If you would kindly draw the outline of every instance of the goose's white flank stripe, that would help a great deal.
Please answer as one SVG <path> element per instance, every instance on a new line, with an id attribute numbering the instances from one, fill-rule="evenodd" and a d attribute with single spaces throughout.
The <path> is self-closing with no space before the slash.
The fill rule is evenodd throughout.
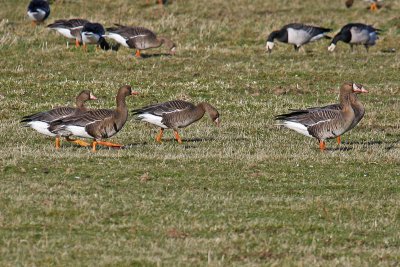
<path id="1" fill-rule="evenodd" d="M 48 130 L 49 124 L 49 123 L 41 121 L 32 121 L 27 123 L 27 125 L 28 125 L 35 130 L 42 134 L 54 137 L 57 134 L 52 133 Z"/>
<path id="2" fill-rule="evenodd" d="M 79 126 L 67 125 L 66 124 L 65 129 L 69 131 L 74 135 L 79 137 L 88 138 L 94 138 L 86 132 L 85 127 Z"/>
<path id="3" fill-rule="evenodd" d="M 142 120 L 158 126 L 162 128 L 168 128 L 167 126 L 162 123 L 162 117 L 153 115 L 151 114 L 145 113 L 147 114 L 142 114 L 138 115 L 138 118 Z"/>
<path id="4" fill-rule="evenodd" d="M 71 31 L 69 29 L 61 28 L 54 28 L 55 30 L 65 37 L 71 39 L 75 39 L 75 37 L 71 35 Z"/>
<path id="5" fill-rule="evenodd" d="M 281 125 L 282 125 L 299 133 L 304 135 L 308 137 L 312 137 L 309 133 L 307 129 L 307 127 L 300 123 L 288 121 L 284 121 Z"/>
<path id="6" fill-rule="evenodd" d="M 122 36 L 118 34 L 113 33 L 109 33 L 104 35 L 104 36 L 108 37 L 114 40 L 120 44 L 124 46 L 129 48 L 128 44 L 126 43 L 127 39 Z"/>

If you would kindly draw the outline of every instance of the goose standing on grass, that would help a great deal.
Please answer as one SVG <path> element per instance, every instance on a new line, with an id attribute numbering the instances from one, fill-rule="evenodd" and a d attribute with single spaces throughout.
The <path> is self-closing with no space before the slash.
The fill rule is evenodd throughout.
<path id="1" fill-rule="evenodd" d="M 26 116 L 22 118 L 21 122 L 26 123 L 25 127 L 30 127 L 42 134 L 47 135 L 52 137 L 56 137 L 55 147 L 58 149 L 60 148 L 60 136 L 66 137 L 66 140 L 83 146 L 88 146 L 89 144 L 83 141 L 79 140 L 73 140 L 69 138 L 70 134 L 66 133 L 54 133 L 49 131 L 49 127 L 51 123 L 57 120 L 63 119 L 70 116 L 81 114 L 87 111 L 87 109 L 84 105 L 86 101 L 98 99 L 88 90 L 83 90 L 76 98 L 76 108 L 68 107 L 59 107 L 45 112 L 41 112 Z"/>
<path id="2" fill-rule="evenodd" d="M 368 93 L 368 92 L 361 84 L 357 84 L 357 88 L 361 88 L 360 90 L 350 94 L 350 102 L 351 106 L 353 109 L 355 117 L 352 123 L 348 129 L 345 131 L 347 132 L 354 128 L 361 120 L 364 116 L 365 112 L 365 109 L 363 105 L 359 100 L 357 96 L 358 94 L 363 93 Z M 341 104 L 337 104 L 333 104 L 321 107 L 318 107 L 308 108 L 304 110 L 293 110 L 293 112 L 285 115 L 289 115 L 293 114 L 294 117 L 296 115 L 292 113 L 296 113 L 301 112 L 301 115 L 304 120 L 307 120 L 308 118 L 312 118 L 312 116 L 304 116 L 307 114 L 317 113 L 322 111 L 325 110 L 341 110 L 342 108 Z M 341 135 L 337 136 L 337 143 L 340 144 L 341 142 Z M 308 124 L 312 124 L 314 122 L 309 120 Z"/>
<path id="3" fill-rule="evenodd" d="M 128 111 L 125 100 L 126 96 L 135 95 L 139 93 L 132 91 L 131 86 L 126 85 L 119 88 L 116 98 L 117 106 L 115 110 L 107 109 L 97 109 L 88 111 L 84 113 L 69 117 L 56 121 L 52 122 L 49 128 L 50 132 L 61 132 L 65 131 L 70 132 L 75 136 L 93 139 L 92 146 L 92 150 L 96 152 L 96 146 L 99 145 L 120 148 L 124 145 L 102 141 L 101 139 L 112 137 L 122 129 L 127 120 L 128 115 Z"/>
<path id="4" fill-rule="evenodd" d="M 108 50 L 112 47 L 108 44 L 104 37 L 105 31 L 104 27 L 99 23 L 93 23 L 89 22 L 85 24 L 84 23 L 81 34 L 82 35 L 82 39 L 83 47 L 86 52 L 87 48 L 87 44 L 95 44 L 98 49 L 99 45 L 102 50 Z"/>
<path id="5" fill-rule="evenodd" d="M 155 33 L 148 29 L 143 27 L 130 27 L 117 24 L 116 23 L 116 27 L 107 28 L 107 32 L 108 32 L 105 36 L 114 40 L 123 46 L 133 49 L 136 49 L 135 57 L 141 57 L 140 51 L 143 50 L 160 47 L 162 45 L 166 46 L 170 54 L 175 54 L 176 46 L 171 40 L 164 37 L 157 37 Z"/>
<path id="6" fill-rule="evenodd" d="M 32 0 L 29 4 L 27 10 L 27 14 L 33 25 L 35 25 L 42 22 L 47 19 L 50 13 L 50 8 L 49 3 L 45 0 Z"/>
<path id="7" fill-rule="evenodd" d="M 370 46 L 372 46 L 376 44 L 380 30 L 373 27 L 373 26 L 360 23 L 351 23 L 346 25 L 342 28 L 338 34 L 336 34 L 328 48 L 329 51 L 333 52 L 335 49 L 338 41 L 342 41 L 346 43 L 350 44 L 351 51 L 353 52 L 353 45 L 364 45 L 368 53 L 368 51 Z"/>
<path id="8" fill-rule="evenodd" d="M 279 30 L 271 32 L 267 39 L 266 46 L 267 51 L 271 52 L 274 46 L 274 40 L 276 39 L 281 42 L 286 43 L 293 44 L 295 51 L 298 51 L 301 46 L 308 43 L 324 38 L 331 39 L 331 37 L 325 35 L 332 30 L 326 28 L 311 26 L 298 23 L 292 23 L 285 26 Z"/>
<path id="9" fill-rule="evenodd" d="M 282 121 L 281 125 L 282 125 L 297 132 L 309 137 L 315 137 L 319 142 L 319 146 L 321 150 L 325 150 L 326 146 L 325 141 L 327 139 L 338 137 L 353 127 L 354 127 L 355 113 L 351 104 L 351 93 L 364 93 L 368 92 L 362 87 L 364 86 L 354 83 L 345 83 L 341 86 L 340 93 L 340 110 L 330 109 L 317 109 L 313 111 L 307 110 L 297 110 L 293 112 L 276 116 L 276 120 Z"/>
<path id="10" fill-rule="evenodd" d="M 87 23 L 89 23 L 89 21 L 84 19 L 71 19 L 69 20 L 57 20 L 53 23 L 48 25 L 47 27 L 55 30 L 65 37 L 69 39 L 71 39 L 75 40 L 75 44 L 77 48 L 78 47 L 82 44 L 82 38 L 81 33 L 83 26 Z"/>
<path id="11" fill-rule="evenodd" d="M 175 138 L 179 143 L 183 143 L 178 132 L 178 128 L 183 128 L 201 119 L 206 112 L 218 127 L 220 123 L 219 118 L 219 113 L 215 107 L 205 102 L 203 102 L 197 105 L 181 100 L 172 101 L 156 104 L 133 110 L 134 115 L 138 115 L 138 119 L 155 125 L 161 127 L 159 134 L 155 137 L 157 142 L 161 142 L 164 129 L 173 129 Z"/>

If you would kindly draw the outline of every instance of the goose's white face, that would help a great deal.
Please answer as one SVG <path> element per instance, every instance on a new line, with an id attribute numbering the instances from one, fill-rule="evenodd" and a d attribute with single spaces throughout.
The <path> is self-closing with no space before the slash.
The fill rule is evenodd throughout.
<path id="1" fill-rule="evenodd" d="M 335 44 L 331 44 L 328 48 L 328 51 L 333 52 L 335 49 L 336 45 Z"/>
<path id="2" fill-rule="evenodd" d="M 267 41 L 266 46 L 267 51 L 269 52 L 273 49 L 274 45 L 274 42 L 271 42 Z"/>

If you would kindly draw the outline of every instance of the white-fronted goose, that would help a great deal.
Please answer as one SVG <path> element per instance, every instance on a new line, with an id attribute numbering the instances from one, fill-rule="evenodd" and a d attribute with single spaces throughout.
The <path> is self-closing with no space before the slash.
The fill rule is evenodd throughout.
<path id="1" fill-rule="evenodd" d="M 355 116 L 353 121 L 349 128 L 345 132 L 349 131 L 355 127 L 361 120 L 364 116 L 365 112 L 365 109 L 363 105 L 358 99 L 357 94 L 362 93 L 368 93 L 368 92 L 361 84 L 357 84 L 357 87 L 361 88 L 360 91 L 356 91 L 350 94 L 350 103 L 353 109 Z M 322 110 L 341 110 L 342 108 L 341 104 L 340 103 L 338 104 L 333 104 L 321 107 L 316 107 L 308 108 L 304 110 L 293 110 L 293 112 L 285 115 L 289 115 L 293 116 L 297 115 L 293 113 L 301 112 L 301 116 L 305 121 L 308 117 L 303 115 L 310 113 L 318 112 Z M 341 142 L 341 135 L 337 136 L 337 143 L 340 144 Z M 312 121 L 310 121 L 305 123 L 309 124 L 311 124 L 314 122 Z M 312 117 L 310 114 L 310 118 Z"/>
<path id="2" fill-rule="evenodd" d="M 85 146 L 90 145 L 80 140 L 73 140 L 68 137 L 72 134 L 64 133 L 50 132 L 49 129 L 50 124 L 55 121 L 74 115 L 78 115 L 87 111 L 85 105 L 85 101 L 97 99 L 89 90 L 83 90 L 76 98 L 76 108 L 68 107 L 59 107 L 48 111 L 36 113 L 22 118 L 21 123 L 27 123 L 23 126 L 34 128 L 33 129 L 42 134 L 47 135 L 52 137 L 56 137 L 55 147 L 58 149 L 60 148 L 60 136 L 66 137 L 66 140 L 80 145 Z"/>
<path id="3" fill-rule="evenodd" d="M 81 32 L 82 38 L 82 40 L 83 46 L 86 51 L 87 47 L 87 44 L 95 44 L 98 48 L 99 46 L 104 50 L 109 50 L 110 46 L 107 42 L 103 36 L 105 34 L 105 30 L 103 26 L 99 23 L 93 23 L 89 22 L 85 24 L 84 25 Z"/>
<path id="4" fill-rule="evenodd" d="M 114 40 L 123 46 L 134 49 L 136 49 L 136 57 L 140 57 L 140 51 L 142 50 L 159 47 L 164 44 L 171 54 L 175 54 L 176 46 L 171 40 L 164 37 L 157 37 L 155 33 L 148 29 L 143 27 L 130 27 L 117 24 L 116 23 L 116 27 L 107 28 L 107 32 L 108 32 L 105 36 Z"/>
<path id="5" fill-rule="evenodd" d="M 115 110 L 107 109 L 101 109 L 91 110 L 75 116 L 71 116 L 51 123 L 49 130 L 53 132 L 62 131 L 67 131 L 78 137 L 93 139 L 92 146 L 92 150 L 96 152 L 96 146 L 101 145 L 111 147 L 122 147 L 122 145 L 108 142 L 100 141 L 103 139 L 111 137 L 120 131 L 126 122 L 128 115 L 128 110 L 126 105 L 125 98 L 130 95 L 137 95 L 138 93 L 131 90 L 131 86 L 126 85 L 119 88 L 116 98 L 117 106 Z"/>
<path id="6" fill-rule="evenodd" d="M 214 123 L 219 127 L 219 114 L 216 108 L 205 102 L 203 102 L 197 105 L 181 100 L 176 100 L 167 102 L 160 103 L 144 107 L 140 109 L 133 110 L 134 115 L 138 115 L 138 119 L 155 125 L 161 127 L 159 134 L 155 137 L 157 142 L 161 142 L 164 129 L 170 128 L 174 130 L 174 137 L 179 143 L 183 143 L 178 132 L 178 128 L 183 128 L 201 119 L 204 115 L 207 112 Z"/>
<path id="7" fill-rule="evenodd" d="M 330 29 L 306 25 L 298 23 L 292 23 L 285 26 L 279 30 L 271 32 L 267 39 L 266 46 L 267 51 L 271 52 L 274 46 L 274 41 L 275 39 L 279 41 L 284 43 L 293 44 L 296 51 L 298 51 L 301 46 L 308 43 L 324 38 L 330 39 L 330 37 L 325 35 L 332 30 Z"/>
<path id="8" fill-rule="evenodd" d="M 378 39 L 378 35 L 380 30 L 375 28 L 370 25 L 359 23 L 351 23 L 346 25 L 342 28 L 338 34 L 336 34 L 328 48 L 329 51 L 333 52 L 335 49 L 338 41 L 342 41 L 346 43 L 350 44 L 351 50 L 353 52 L 353 45 L 364 45 L 368 53 L 368 51 L 370 46 L 376 45 L 376 40 Z"/>
<path id="9" fill-rule="evenodd" d="M 282 125 L 297 132 L 309 137 L 315 137 L 319 142 L 321 151 L 326 148 L 325 140 L 339 136 L 355 126 L 355 113 L 351 104 L 351 97 L 352 93 L 366 93 L 367 91 L 360 85 L 353 83 L 344 83 L 340 90 L 340 110 L 323 108 L 321 109 L 299 110 L 286 114 L 278 115 L 275 119 L 282 121 Z"/>
<path id="10" fill-rule="evenodd" d="M 49 3 L 45 0 L 32 0 L 29 4 L 27 10 L 27 14 L 33 25 L 35 25 L 44 21 L 49 16 L 50 12 L 50 8 Z"/>
<path id="11" fill-rule="evenodd" d="M 65 37 L 69 39 L 71 39 L 75 40 L 75 44 L 78 48 L 82 42 L 82 38 L 81 33 L 83 26 L 87 23 L 89 23 L 89 21 L 84 19 L 71 19 L 69 20 L 57 20 L 53 23 L 48 25 L 47 27 L 55 30 Z"/>

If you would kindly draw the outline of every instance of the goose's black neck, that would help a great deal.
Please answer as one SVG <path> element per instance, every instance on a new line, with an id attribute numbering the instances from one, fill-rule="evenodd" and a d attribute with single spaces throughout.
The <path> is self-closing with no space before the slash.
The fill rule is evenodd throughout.
<path id="1" fill-rule="evenodd" d="M 288 39 L 288 34 L 286 29 L 282 29 L 280 30 L 271 32 L 271 33 L 268 37 L 267 41 L 269 42 L 273 42 L 275 38 L 276 39 L 281 42 L 287 43 Z"/>

